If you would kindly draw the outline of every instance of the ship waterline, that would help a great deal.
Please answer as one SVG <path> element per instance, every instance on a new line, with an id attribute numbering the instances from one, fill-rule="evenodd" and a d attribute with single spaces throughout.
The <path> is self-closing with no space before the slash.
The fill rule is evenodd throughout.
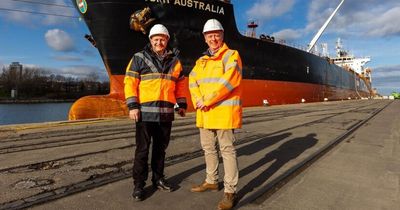
<path id="1" fill-rule="evenodd" d="M 369 97 L 369 93 L 363 92 L 357 92 L 352 89 L 346 89 L 323 85 L 283 81 L 263 80 L 252 80 L 244 79 L 242 82 L 243 90 L 242 105 L 245 107 L 272 105 L 290 104 L 306 102 L 319 102 L 328 100 L 332 101 L 354 99 L 365 97 Z M 128 114 L 128 110 L 125 104 L 124 96 L 118 91 L 112 91 L 109 95 L 103 96 L 87 96 L 80 99 L 72 105 L 69 115 L 69 119 L 73 120 L 91 118 L 104 118 L 109 117 L 124 116 Z M 123 76 L 111 76 L 116 83 L 123 88 Z M 192 111 L 194 110 L 188 94 L 188 111 Z M 112 86 L 116 87 L 117 85 Z"/>

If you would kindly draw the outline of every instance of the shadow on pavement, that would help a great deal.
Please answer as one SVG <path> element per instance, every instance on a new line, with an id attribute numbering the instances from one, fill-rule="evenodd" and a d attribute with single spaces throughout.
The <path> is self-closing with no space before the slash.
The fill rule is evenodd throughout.
<path id="1" fill-rule="evenodd" d="M 280 141 L 285 139 L 291 135 L 291 133 L 284 133 L 279 135 L 262 138 L 244 146 L 237 149 L 237 157 L 243 156 L 244 155 L 249 156 L 277 143 Z M 205 165 L 203 162 L 203 164 L 196 166 L 185 171 L 175 175 L 169 178 L 169 181 L 178 185 L 186 178 L 197 172 L 204 170 L 204 178 L 205 176 Z M 192 183 L 195 184 L 199 184 L 203 182 L 205 180 L 199 180 L 198 183 Z M 219 159 L 220 163 L 222 163 L 222 158 Z"/>
<path id="2" fill-rule="evenodd" d="M 249 166 L 240 170 L 239 174 L 240 178 L 245 176 L 256 170 L 269 162 L 274 161 L 271 166 L 257 176 L 248 183 L 244 185 L 244 187 L 239 190 L 237 194 L 239 200 L 249 193 L 253 191 L 257 187 L 258 187 L 264 183 L 275 173 L 284 165 L 293 159 L 297 158 L 301 154 L 308 149 L 312 147 L 317 144 L 318 140 L 315 133 L 311 133 L 303 137 L 295 138 L 288 141 L 284 143 L 275 150 L 268 153 L 261 159 L 255 162 Z"/>

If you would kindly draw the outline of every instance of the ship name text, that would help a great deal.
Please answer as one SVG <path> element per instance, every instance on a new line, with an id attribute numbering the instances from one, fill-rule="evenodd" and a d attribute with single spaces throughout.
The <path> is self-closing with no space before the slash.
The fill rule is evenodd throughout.
<path id="1" fill-rule="evenodd" d="M 147 2 L 159 3 L 164 4 L 172 4 L 174 5 L 186 7 L 193 8 L 200 10 L 211 12 L 224 15 L 224 7 L 218 5 L 210 4 L 212 3 L 207 3 L 197 0 L 144 0 Z"/>

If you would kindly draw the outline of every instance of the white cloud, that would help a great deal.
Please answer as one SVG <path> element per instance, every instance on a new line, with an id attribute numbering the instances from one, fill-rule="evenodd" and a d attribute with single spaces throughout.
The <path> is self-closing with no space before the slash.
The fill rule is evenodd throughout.
<path id="1" fill-rule="evenodd" d="M 23 67 L 32 68 L 42 68 L 38 65 L 34 64 L 23 64 L 22 63 Z"/>
<path id="2" fill-rule="evenodd" d="M 400 65 L 393 65 L 395 66 L 390 66 L 378 67 L 372 70 L 372 83 L 374 88 L 377 88 L 379 94 L 388 95 L 393 91 L 400 92 Z"/>
<path id="3" fill-rule="evenodd" d="M 9 11 L 4 11 L 0 13 L 0 17 L 2 17 L 6 20 L 16 23 L 20 23 L 25 26 L 30 27 L 40 25 L 72 24 L 71 17 L 63 17 L 59 15 L 77 17 L 78 15 L 74 7 L 70 7 L 54 6 L 57 5 L 62 5 L 67 6 L 70 4 L 67 4 L 68 0 L 54 0 L 50 2 L 45 2 L 54 5 L 38 4 L 43 2 L 35 1 L 39 3 L 33 3 L 21 1 L 12 1 L 8 0 L 6 1 L 2 0 L 0 3 L 0 7 L 5 9 L 9 9 Z M 53 15 L 44 15 L 46 14 L 55 14 Z M 19 10 L 17 11 L 10 11 L 12 10 Z M 37 14 L 39 13 L 45 13 L 43 14 Z M 28 12 L 21 12 L 26 11 Z"/>
<path id="4" fill-rule="evenodd" d="M 24 63 L 22 64 L 24 68 L 37 68 L 43 70 L 45 74 L 50 75 L 52 74 L 59 75 L 66 77 L 70 77 L 78 79 L 82 79 L 87 77 L 92 74 L 94 74 L 98 75 L 99 79 L 99 81 L 108 81 L 109 79 L 107 72 L 104 68 L 104 67 L 93 66 L 89 65 L 73 65 L 65 67 L 60 68 L 46 67 L 34 64 Z"/>
<path id="5" fill-rule="evenodd" d="M 400 1 L 396 0 L 387 0 L 383 1 L 379 0 L 355 0 L 353 1 L 345 1 L 334 18 L 332 20 L 325 33 L 334 33 L 349 34 L 352 36 L 358 36 L 362 37 L 366 36 L 373 37 L 378 37 L 395 36 L 400 35 L 400 9 Z M 309 33 L 313 33 L 319 29 L 340 2 L 340 0 L 330 1 L 332 0 L 313 0 L 310 5 L 307 17 L 308 22 L 305 31 Z"/>
<path id="6" fill-rule="evenodd" d="M 272 18 L 280 16 L 291 10 L 294 4 L 294 0 L 259 0 L 247 11 L 246 12 L 247 16 L 262 21 L 264 21 L 272 19 Z"/>
<path id="7" fill-rule="evenodd" d="M 346 38 L 347 44 L 352 43 L 357 43 L 357 40 L 369 40 L 366 44 L 357 48 L 357 52 L 353 50 L 351 51 L 357 55 L 365 54 L 370 55 L 373 51 L 376 55 L 376 51 L 370 50 L 376 46 L 380 49 L 385 48 L 375 41 L 384 39 L 389 40 L 393 40 L 390 38 L 400 37 L 400 0 L 387 0 L 383 1 L 377 0 L 353 0 L 351 1 L 345 1 L 321 37 L 328 43 L 334 43 L 337 37 Z M 314 0 L 310 1 L 302 0 L 298 0 L 297 4 L 308 4 L 308 12 L 305 16 L 306 18 L 305 23 L 299 22 L 300 25 L 296 28 L 288 28 L 280 29 L 272 35 L 291 42 L 299 42 L 301 43 L 308 42 L 316 33 L 335 9 L 341 0 Z M 387 55 L 392 48 L 396 49 L 396 44 L 392 44 L 381 53 Z"/>
<path id="8" fill-rule="evenodd" d="M 78 56 L 68 55 L 60 55 L 56 56 L 52 56 L 52 58 L 58 61 L 82 61 L 82 58 Z"/>
<path id="9" fill-rule="evenodd" d="M 341 0 L 337 0 L 333 1 L 329 0 L 314 0 L 310 2 L 307 17 L 307 24 L 303 31 L 306 33 L 310 33 L 315 34 L 319 30 L 336 8 L 339 4 Z M 344 17 L 344 11 L 347 6 L 347 0 L 341 7 L 331 21 L 325 32 L 325 34 L 329 32 L 333 27 L 335 29 L 335 33 L 344 28 L 345 28 L 347 23 L 342 23 L 347 21 L 347 17 Z M 342 19 L 346 19 L 345 21 Z"/>
<path id="10" fill-rule="evenodd" d="M 373 70 L 373 77 L 376 78 L 389 78 L 398 79 L 396 80 L 400 82 L 400 65 L 393 65 L 395 66 L 378 67 L 374 69 Z"/>
<path id="11" fill-rule="evenodd" d="M 66 77 L 83 78 L 84 78 L 94 73 L 98 75 L 99 76 L 99 80 L 103 81 L 107 81 L 108 80 L 108 76 L 106 71 L 104 68 L 96 67 L 98 66 L 78 65 L 74 65 L 76 66 L 71 66 L 62 68 L 58 70 L 54 73 L 60 74 Z"/>
<path id="12" fill-rule="evenodd" d="M 38 11 L 45 13 L 57 14 L 58 15 L 78 17 L 78 15 L 74 7 L 66 7 L 50 6 L 52 7 L 47 6 L 43 6 L 39 8 L 38 7 Z M 47 25 L 51 25 L 62 24 L 71 23 L 71 19 L 70 17 L 66 17 L 50 15 L 46 15 L 43 20 L 43 24 Z M 56 0 L 51 2 L 53 3 L 51 4 L 64 5 L 69 5 L 63 0 Z"/>
<path id="13" fill-rule="evenodd" d="M 38 68 L 47 70 L 49 69 L 43 68 L 40 66 L 35 64 L 23 63 L 19 62 L 23 67 L 24 68 Z M 3 64 L 6 66 L 9 66 L 11 63 L 7 64 Z M 0 63 L 1 65 L 1 61 Z"/>
<path id="14" fill-rule="evenodd" d="M 379 16 L 371 20 L 369 26 L 370 30 L 367 33 L 368 35 L 378 37 L 382 37 L 394 35 L 400 35 L 400 6 L 391 9 Z"/>
<path id="15" fill-rule="evenodd" d="M 14 22 L 26 24 L 28 24 L 33 19 L 29 16 L 32 16 L 32 14 L 22 12 L 10 11 L 4 11 L 0 13 L 0 14 L 4 19 L 9 21 Z M 25 5 L 18 4 L 18 2 L 12 1 L 6 1 L 2 0 L 4 1 L 0 1 L 0 7 L 3 8 L 13 10 L 32 11 L 31 8 Z"/>
<path id="16" fill-rule="evenodd" d="M 273 36 L 280 39 L 291 41 L 291 40 L 295 40 L 301 37 L 302 36 L 302 32 L 298 30 L 289 29 L 286 29 L 279 31 L 272 34 L 272 36 Z"/>
<path id="17" fill-rule="evenodd" d="M 51 29 L 53 30 L 48 30 L 45 35 L 45 39 L 47 44 L 52 48 L 57 51 L 73 51 L 75 48 L 74 42 L 73 41 L 69 34 L 62 30 L 58 29 Z"/>

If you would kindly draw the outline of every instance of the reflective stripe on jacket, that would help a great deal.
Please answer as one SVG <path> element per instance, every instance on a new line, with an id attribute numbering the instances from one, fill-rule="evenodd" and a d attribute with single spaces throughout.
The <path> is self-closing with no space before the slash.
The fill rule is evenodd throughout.
<path id="1" fill-rule="evenodd" d="M 151 46 L 147 45 L 144 50 L 135 54 L 127 66 L 126 73 L 124 80 L 125 85 L 124 89 L 126 101 L 129 109 L 134 109 L 139 108 L 141 112 L 141 121 L 158 122 L 174 121 L 174 105 L 178 102 L 179 107 L 186 108 L 187 107 L 185 95 L 185 89 L 184 76 L 182 72 L 182 66 L 177 56 L 177 52 L 173 52 L 169 51 L 164 59 L 160 60 L 155 53 L 151 50 Z"/>
<path id="2" fill-rule="evenodd" d="M 194 106 L 196 108 L 196 101 L 203 100 L 205 105 L 210 108 L 208 111 L 204 111 L 197 109 L 196 118 L 196 126 L 199 127 L 209 129 L 229 129 L 240 128 L 242 124 L 242 110 L 241 95 L 242 91 L 241 87 L 242 73 L 242 63 L 239 54 L 236 50 L 230 50 L 225 43 L 213 56 L 205 55 L 198 59 L 195 66 L 189 75 L 189 88 Z"/>

